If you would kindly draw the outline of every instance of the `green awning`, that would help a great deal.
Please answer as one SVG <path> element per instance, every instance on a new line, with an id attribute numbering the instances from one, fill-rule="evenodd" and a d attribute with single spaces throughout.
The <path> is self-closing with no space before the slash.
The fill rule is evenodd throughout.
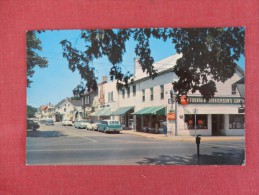
<path id="1" fill-rule="evenodd" d="M 106 108 L 102 110 L 104 111 L 100 113 L 99 116 L 110 116 L 112 114 L 111 109 L 112 108 Z"/>
<path id="2" fill-rule="evenodd" d="M 104 109 L 100 109 L 95 112 L 89 115 L 92 116 L 109 116 L 109 115 L 103 115 L 107 113 L 108 114 L 108 111 L 110 111 L 110 108 L 102 108 Z"/>
<path id="3" fill-rule="evenodd" d="M 134 108 L 135 107 L 131 106 L 129 107 L 122 107 L 113 112 L 112 114 L 116 116 L 123 115 L 130 110 Z"/>
<path id="4" fill-rule="evenodd" d="M 165 106 L 158 106 L 154 107 L 146 107 L 132 114 L 139 115 L 166 115 L 166 111 L 165 108 L 166 110 Z"/>

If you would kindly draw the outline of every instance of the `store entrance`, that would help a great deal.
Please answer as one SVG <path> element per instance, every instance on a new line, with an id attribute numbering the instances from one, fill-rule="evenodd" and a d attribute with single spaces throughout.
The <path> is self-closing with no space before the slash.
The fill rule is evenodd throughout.
<path id="1" fill-rule="evenodd" d="M 223 129 L 223 125 L 224 123 L 223 118 L 224 118 L 223 116 L 225 115 L 216 114 L 218 115 L 212 115 L 212 135 L 217 136 L 218 136 L 222 135 L 220 130 Z"/>

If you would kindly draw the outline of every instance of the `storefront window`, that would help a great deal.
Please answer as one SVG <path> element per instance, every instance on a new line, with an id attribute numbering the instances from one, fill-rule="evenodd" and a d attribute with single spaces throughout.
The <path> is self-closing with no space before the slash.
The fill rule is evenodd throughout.
<path id="1" fill-rule="evenodd" d="M 207 115 L 203 115 L 197 114 L 196 117 L 196 129 L 207 129 L 208 127 Z M 190 130 L 195 129 L 195 115 L 193 114 L 186 114 L 185 117 L 185 129 L 189 129 Z"/>
<path id="2" fill-rule="evenodd" d="M 240 115 L 242 114 L 238 115 L 229 115 L 229 129 L 244 129 L 245 119 L 244 115 Z"/>

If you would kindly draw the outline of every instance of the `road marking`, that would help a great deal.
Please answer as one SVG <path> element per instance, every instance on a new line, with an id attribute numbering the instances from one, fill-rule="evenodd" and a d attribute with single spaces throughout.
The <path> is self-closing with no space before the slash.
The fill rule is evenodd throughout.
<path id="1" fill-rule="evenodd" d="M 80 137 L 91 141 L 96 143 L 99 141 L 89 138 L 87 138 L 87 137 L 76 134 L 77 133 L 65 132 L 68 134 Z"/>
<path id="2" fill-rule="evenodd" d="M 92 149 L 88 148 L 90 149 L 55 149 L 57 150 L 53 149 L 48 149 L 50 150 L 46 149 L 45 150 L 41 149 L 38 150 L 32 149 L 33 150 L 27 149 L 27 152 L 52 152 L 67 151 L 85 151 L 92 150 L 90 151 L 97 150 L 104 150 L 102 149 Z"/>

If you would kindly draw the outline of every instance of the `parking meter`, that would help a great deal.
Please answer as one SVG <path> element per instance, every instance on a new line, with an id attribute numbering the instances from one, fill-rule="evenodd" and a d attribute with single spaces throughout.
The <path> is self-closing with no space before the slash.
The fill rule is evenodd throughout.
<path id="1" fill-rule="evenodd" d="M 199 147 L 201 139 L 200 135 L 197 135 L 196 138 L 197 152 L 198 158 L 199 156 Z"/>
<path id="2" fill-rule="evenodd" d="M 200 142 L 201 138 L 198 134 L 196 137 L 196 144 L 199 145 L 200 145 Z"/>

